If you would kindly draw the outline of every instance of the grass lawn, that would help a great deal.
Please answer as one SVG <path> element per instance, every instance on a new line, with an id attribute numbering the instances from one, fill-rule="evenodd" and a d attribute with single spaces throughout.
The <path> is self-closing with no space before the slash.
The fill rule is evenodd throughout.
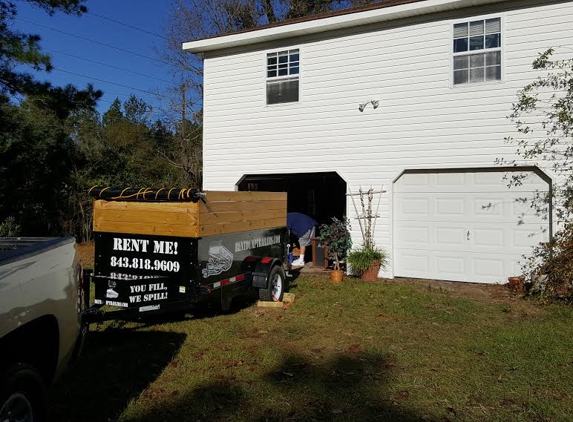
<path id="1" fill-rule="evenodd" d="M 54 421 L 150 421 L 446 421 L 573 421 L 573 310 L 567 307 L 542 306 L 511 296 L 500 286 L 471 287 L 470 291 L 451 283 L 381 281 L 369 284 L 347 277 L 342 285 L 332 285 L 325 276 L 300 276 L 294 283 L 295 303 L 287 309 L 262 309 L 252 305 L 226 315 L 189 316 L 185 320 L 148 323 L 110 323 L 94 326 L 80 362 L 50 391 L 50 413 Z"/>

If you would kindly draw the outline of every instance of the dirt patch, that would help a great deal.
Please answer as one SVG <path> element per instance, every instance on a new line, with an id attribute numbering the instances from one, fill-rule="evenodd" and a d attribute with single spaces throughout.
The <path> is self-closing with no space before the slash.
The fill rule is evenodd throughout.
<path id="1" fill-rule="evenodd" d="M 506 285 L 460 282 L 425 279 L 403 278 L 397 278 L 393 279 L 383 279 L 385 282 L 394 283 L 406 284 L 426 287 L 430 290 L 439 290 L 448 292 L 456 296 L 460 296 L 479 299 L 480 298 L 506 298 L 515 296 L 509 290 Z"/>
<path id="2" fill-rule="evenodd" d="M 461 282 L 447 281 L 427 279 L 401 278 L 393 279 L 382 279 L 384 282 L 398 284 L 406 284 L 414 286 L 426 288 L 430 291 L 443 291 L 455 297 L 469 298 L 486 301 L 491 304 L 498 304 L 528 316 L 538 313 L 539 305 L 534 301 L 524 300 L 522 295 L 516 294 L 509 290 L 507 284 L 492 284 Z"/>
<path id="3" fill-rule="evenodd" d="M 87 242 L 85 243 L 78 243 L 77 248 L 82 264 L 85 269 L 93 269 L 94 255 L 94 242 Z"/>

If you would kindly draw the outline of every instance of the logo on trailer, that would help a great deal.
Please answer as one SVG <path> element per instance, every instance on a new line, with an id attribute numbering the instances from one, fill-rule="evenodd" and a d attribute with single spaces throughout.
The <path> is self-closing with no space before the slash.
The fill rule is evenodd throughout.
<path id="1" fill-rule="evenodd" d="M 116 299 L 119 295 L 118 293 L 111 288 L 108 288 L 106 292 L 106 296 L 107 298 Z"/>
<path id="2" fill-rule="evenodd" d="M 206 266 L 202 271 L 203 277 L 206 278 L 213 275 L 218 275 L 230 269 L 232 265 L 233 261 L 233 254 L 218 241 L 210 243 L 209 248 L 209 259 Z"/>

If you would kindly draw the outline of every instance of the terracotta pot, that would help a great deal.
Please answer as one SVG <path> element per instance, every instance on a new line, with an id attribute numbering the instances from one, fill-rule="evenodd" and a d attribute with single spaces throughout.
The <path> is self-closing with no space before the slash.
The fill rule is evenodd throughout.
<path id="1" fill-rule="evenodd" d="M 378 273 L 381 265 L 380 261 L 373 261 L 370 266 L 370 268 L 361 274 L 361 279 L 364 281 L 376 281 L 378 278 Z"/>
<path id="2" fill-rule="evenodd" d="M 332 282 L 337 284 L 342 282 L 344 274 L 344 271 L 340 270 L 332 270 L 330 273 L 330 278 Z"/>
<path id="3" fill-rule="evenodd" d="M 508 278 L 508 288 L 513 292 L 517 294 L 523 294 L 524 292 L 524 281 L 525 281 L 523 276 L 514 276 Z"/>

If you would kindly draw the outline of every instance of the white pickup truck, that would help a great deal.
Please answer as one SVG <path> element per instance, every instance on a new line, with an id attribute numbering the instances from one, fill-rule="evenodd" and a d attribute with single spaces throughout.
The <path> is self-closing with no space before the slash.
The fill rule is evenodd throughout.
<path id="1" fill-rule="evenodd" d="M 45 412 L 44 399 L 46 386 L 50 385 L 66 367 L 72 358 L 79 353 L 86 330 L 81 323 L 81 313 L 83 309 L 83 274 L 73 237 L 58 238 L 0 238 L 0 421 L 43 421 Z"/>

